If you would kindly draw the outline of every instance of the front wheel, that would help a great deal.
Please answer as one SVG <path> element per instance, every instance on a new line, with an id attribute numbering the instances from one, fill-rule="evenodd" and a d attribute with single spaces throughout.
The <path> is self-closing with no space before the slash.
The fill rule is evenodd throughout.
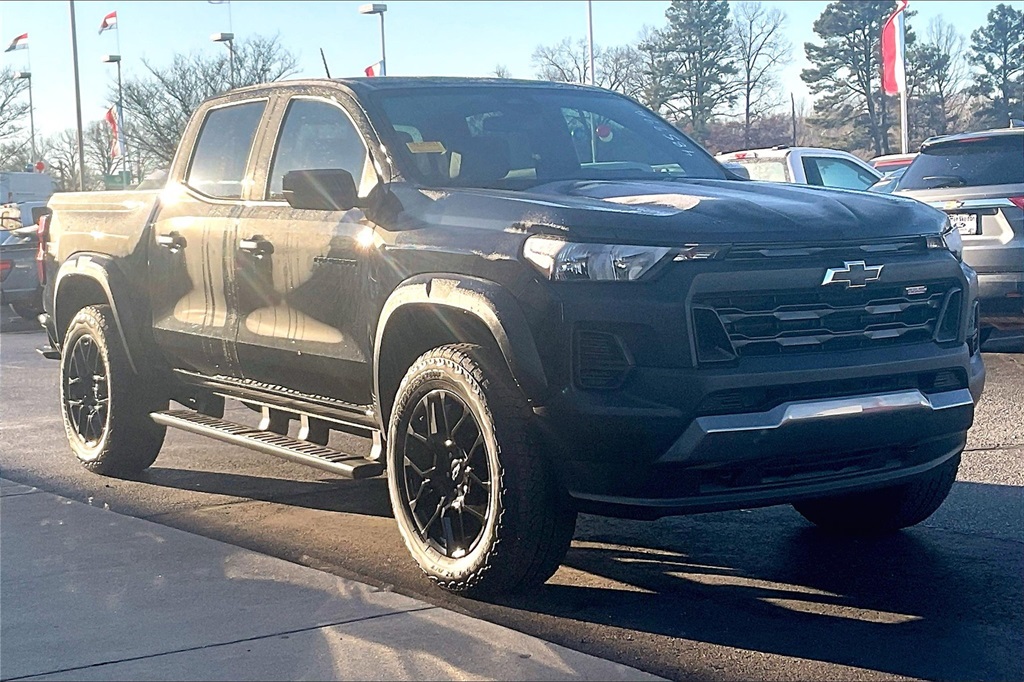
<path id="1" fill-rule="evenodd" d="M 871 534 L 890 532 L 918 524 L 933 514 L 946 499 L 955 480 L 961 457 L 957 455 L 951 459 L 904 484 L 867 492 L 799 502 L 792 506 L 808 520 L 821 527 L 842 533 Z"/>
<path id="2" fill-rule="evenodd" d="M 113 313 L 108 305 L 95 305 L 79 310 L 68 327 L 62 348 L 61 371 L 61 402 L 64 425 L 69 443 L 76 456 L 86 468 L 97 473 L 115 476 L 131 476 L 141 472 L 153 463 L 163 443 L 165 427 L 157 425 L 149 416 L 151 411 L 166 409 L 168 402 L 152 382 L 142 381 L 132 368 L 114 322 Z"/>
<path id="3" fill-rule="evenodd" d="M 556 571 L 570 544 L 577 516 L 546 462 L 535 450 L 528 437 L 529 407 L 499 355 L 474 345 L 452 345 L 433 349 L 419 358 L 408 371 L 399 388 L 390 422 L 387 453 L 388 482 L 393 511 L 407 548 L 429 579 L 448 591 L 476 596 L 498 594 L 541 584 Z"/>

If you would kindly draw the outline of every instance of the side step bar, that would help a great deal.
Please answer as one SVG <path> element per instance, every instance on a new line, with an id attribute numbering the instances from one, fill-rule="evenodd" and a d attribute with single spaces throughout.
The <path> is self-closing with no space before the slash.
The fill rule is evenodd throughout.
<path id="1" fill-rule="evenodd" d="M 360 456 L 352 455 L 309 442 L 300 440 L 268 431 L 263 431 L 188 410 L 168 410 L 150 413 L 151 418 L 158 424 L 180 429 L 290 460 L 353 479 L 363 479 L 377 476 L 384 472 L 383 464 Z"/>

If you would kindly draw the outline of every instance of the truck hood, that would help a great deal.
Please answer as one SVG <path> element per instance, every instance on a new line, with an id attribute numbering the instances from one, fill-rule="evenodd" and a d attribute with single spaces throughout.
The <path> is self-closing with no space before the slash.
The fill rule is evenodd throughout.
<path id="1" fill-rule="evenodd" d="M 917 201 L 872 193 L 765 182 L 696 179 L 656 181 L 638 180 L 591 181 L 565 181 L 538 186 L 527 192 L 479 189 L 421 190 L 431 195 L 432 210 L 419 216 L 430 222 L 461 222 L 460 218 L 485 215 L 498 222 L 513 221 L 512 230 L 555 234 L 571 240 L 619 243 L 674 245 L 689 242 L 718 243 L 796 243 L 867 240 L 940 233 L 946 219 L 942 213 Z"/>

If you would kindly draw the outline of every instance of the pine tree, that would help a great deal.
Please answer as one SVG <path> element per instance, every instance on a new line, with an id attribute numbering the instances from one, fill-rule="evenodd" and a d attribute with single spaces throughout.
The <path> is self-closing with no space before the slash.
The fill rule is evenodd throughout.
<path id="1" fill-rule="evenodd" d="M 1009 118 L 1024 119 L 1024 15 L 1024 11 L 1017 10 L 1006 4 L 1001 3 L 989 12 L 986 24 L 972 33 L 970 63 L 978 69 L 975 73 L 972 94 L 983 98 L 985 105 L 975 114 L 975 124 L 1006 125 Z"/>

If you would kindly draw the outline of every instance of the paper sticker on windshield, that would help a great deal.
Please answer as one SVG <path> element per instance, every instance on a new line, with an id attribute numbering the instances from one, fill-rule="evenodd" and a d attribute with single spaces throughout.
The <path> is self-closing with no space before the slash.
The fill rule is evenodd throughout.
<path id="1" fill-rule="evenodd" d="M 422 153 L 444 153 L 446 149 L 441 141 L 424 141 L 420 142 L 406 142 L 409 151 L 415 154 Z"/>

